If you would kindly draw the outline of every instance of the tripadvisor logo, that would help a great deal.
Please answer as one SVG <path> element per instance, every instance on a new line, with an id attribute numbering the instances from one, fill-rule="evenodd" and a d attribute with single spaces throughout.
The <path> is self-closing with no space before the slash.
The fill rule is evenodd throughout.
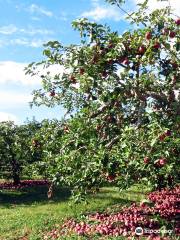
<path id="1" fill-rule="evenodd" d="M 148 234 L 152 234 L 152 233 L 156 234 L 165 233 L 172 234 L 173 230 L 168 229 L 170 230 L 164 229 L 154 229 L 156 230 L 152 229 L 146 229 L 148 228 L 143 229 L 142 227 L 137 227 L 135 230 L 135 234 L 138 235 L 142 235 L 143 233 Z"/>
<path id="2" fill-rule="evenodd" d="M 141 227 L 137 227 L 135 230 L 136 235 L 142 235 L 143 233 L 143 228 Z"/>

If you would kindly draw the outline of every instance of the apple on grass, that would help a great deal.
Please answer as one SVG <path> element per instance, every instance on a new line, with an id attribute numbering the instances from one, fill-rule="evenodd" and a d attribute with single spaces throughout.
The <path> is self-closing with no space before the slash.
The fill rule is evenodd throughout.
<path id="1" fill-rule="evenodd" d="M 161 225 L 158 220 L 154 219 L 155 214 L 158 214 L 161 219 L 166 221 L 171 224 L 171 221 L 174 220 L 178 212 L 178 208 L 177 204 L 180 188 L 178 186 L 172 189 L 163 189 L 160 191 L 155 191 L 148 194 L 148 199 L 142 200 L 140 204 L 132 203 L 129 207 L 125 207 L 120 210 L 116 212 L 105 211 L 101 213 L 97 212 L 96 213 L 88 214 L 85 221 L 81 221 L 73 219 L 67 220 L 57 232 L 61 233 L 62 235 L 70 229 L 70 234 L 73 233 L 79 235 L 84 235 L 93 239 L 93 234 L 100 234 L 103 239 L 103 235 L 110 238 L 115 236 L 116 237 L 126 236 L 127 239 L 132 239 L 136 234 L 136 228 L 140 226 L 143 228 L 148 228 L 154 230 L 160 229 Z M 179 231 L 177 227 L 178 226 L 175 222 L 175 228 L 174 226 L 175 233 L 178 233 Z M 157 233 L 152 239 L 162 239 Z M 150 202 L 152 206 L 149 205 Z M 163 238 L 164 240 L 167 238 Z"/>
<path id="2" fill-rule="evenodd" d="M 159 162 L 158 162 L 160 166 L 164 166 L 166 163 L 166 159 L 164 158 L 159 159 Z"/>
<path id="3" fill-rule="evenodd" d="M 150 160 L 149 157 L 145 157 L 144 159 L 144 163 L 147 164 L 148 164 Z"/>

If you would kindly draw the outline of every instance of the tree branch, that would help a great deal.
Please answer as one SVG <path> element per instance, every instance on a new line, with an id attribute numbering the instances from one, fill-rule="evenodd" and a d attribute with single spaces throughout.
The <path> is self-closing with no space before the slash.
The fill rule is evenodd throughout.
<path id="1" fill-rule="evenodd" d="M 168 101 L 166 95 L 162 93 L 160 94 L 155 93 L 151 92 L 149 94 L 148 92 L 148 97 L 151 97 L 155 99 L 163 102 L 168 103 Z"/>
<path id="2" fill-rule="evenodd" d="M 128 15 L 129 19 L 130 17 L 135 23 L 135 20 L 127 11 L 122 8 L 118 2 L 116 2 L 117 5 L 119 9 L 127 15 Z M 142 23 L 146 28 L 146 25 L 143 21 Z"/>
<path id="3" fill-rule="evenodd" d="M 117 136 L 111 140 L 111 141 L 104 146 L 109 149 L 114 145 L 112 144 L 114 144 L 118 142 L 119 138 L 119 136 Z"/>
<path id="4" fill-rule="evenodd" d="M 107 105 L 102 106 L 104 107 L 99 108 L 97 112 L 91 114 L 90 118 L 95 118 L 96 117 L 105 111 L 110 105 L 111 104 L 107 104 Z"/>

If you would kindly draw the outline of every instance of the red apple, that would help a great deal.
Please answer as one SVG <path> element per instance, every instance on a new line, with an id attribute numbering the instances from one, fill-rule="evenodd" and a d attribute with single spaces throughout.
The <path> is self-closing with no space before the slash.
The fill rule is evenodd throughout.
<path id="1" fill-rule="evenodd" d="M 139 47 L 138 52 L 140 54 L 144 54 L 146 50 L 146 47 L 143 45 Z"/>
<path id="2" fill-rule="evenodd" d="M 129 62 L 128 58 L 125 58 L 122 63 L 125 65 L 128 65 L 129 63 Z"/>
<path id="3" fill-rule="evenodd" d="M 144 158 L 144 163 L 147 164 L 149 163 L 150 159 L 147 157 Z"/>
<path id="4" fill-rule="evenodd" d="M 169 34 L 170 38 L 174 38 L 176 35 L 177 34 L 173 31 L 172 30 Z"/>
<path id="5" fill-rule="evenodd" d="M 147 32 L 145 35 L 145 37 L 148 41 L 149 40 L 153 37 L 152 36 L 151 32 Z"/>
<path id="6" fill-rule="evenodd" d="M 69 128 L 66 124 L 66 126 L 64 126 L 64 131 L 65 133 L 69 133 Z"/>
<path id="7" fill-rule="evenodd" d="M 111 115 L 108 115 L 106 118 L 106 119 L 108 122 L 112 122 L 112 118 L 113 119 Z"/>
<path id="8" fill-rule="evenodd" d="M 101 73 L 102 77 L 106 78 L 108 75 L 109 74 L 105 71 L 104 71 Z"/>
<path id="9" fill-rule="evenodd" d="M 79 71 L 80 75 L 83 75 L 85 71 L 84 68 L 80 68 Z"/>
<path id="10" fill-rule="evenodd" d="M 154 48 L 157 49 L 159 49 L 161 46 L 159 42 L 155 42 L 154 44 Z"/>
<path id="11" fill-rule="evenodd" d="M 102 125 L 101 127 L 101 125 L 97 125 L 96 128 L 97 131 L 101 130 Z"/>
<path id="12" fill-rule="evenodd" d="M 165 139 L 166 135 L 167 134 L 162 134 L 159 136 L 159 140 L 162 141 Z"/>
<path id="13" fill-rule="evenodd" d="M 115 176 L 111 175 L 108 175 L 107 179 L 110 183 L 111 182 L 115 180 Z"/>
<path id="14" fill-rule="evenodd" d="M 125 57 L 119 57 L 118 61 L 119 63 L 123 63 L 123 62 L 125 59 Z"/>
<path id="15" fill-rule="evenodd" d="M 54 94 L 56 94 L 54 90 L 50 92 L 49 95 L 50 96 L 52 97 L 56 95 Z"/>
<path id="16" fill-rule="evenodd" d="M 180 18 L 175 21 L 176 25 L 178 25 L 179 27 L 180 23 Z"/>
<path id="17" fill-rule="evenodd" d="M 115 46 L 114 45 L 113 43 L 109 43 L 108 46 L 109 49 L 111 49 Z"/>
<path id="18" fill-rule="evenodd" d="M 113 60 L 109 60 L 108 63 L 108 64 L 112 65 L 114 61 Z"/>
<path id="19" fill-rule="evenodd" d="M 166 159 L 164 158 L 160 159 L 159 160 L 159 164 L 160 166 L 164 166 L 166 163 Z"/>
<path id="20" fill-rule="evenodd" d="M 171 136 L 171 131 L 169 130 L 168 129 L 165 133 L 166 136 Z"/>
<path id="21" fill-rule="evenodd" d="M 141 202 L 140 205 L 140 207 L 144 208 L 146 205 L 144 202 Z"/>
<path id="22" fill-rule="evenodd" d="M 164 35 L 168 35 L 169 33 L 169 29 L 165 28 L 162 30 L 162 34 Z"/>
<path id="23" fill-rule="evenodd" d="M 76 83 L 76 79 L 72 74 L 70 77 L 71 82 L 75 84 Z"/>
<path id="24" fill-rule="evenodd" d="M 175 62 L 173 62 L 172 65 L 173 69 L 174 69 L 178 68 L 178 64 Z"/>

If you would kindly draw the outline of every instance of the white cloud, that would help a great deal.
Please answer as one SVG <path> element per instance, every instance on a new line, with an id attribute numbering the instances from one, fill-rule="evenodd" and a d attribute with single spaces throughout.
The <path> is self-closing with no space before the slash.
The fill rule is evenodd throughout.
<path id="1" fill-rule="evenodd" d="M 0 39 L 0 47 L 12 45 L 18 45 L 22 46 L 38 48 L 43 46 L 43 44 L 49 41 L 49 37 L 54 34 L 53 30 L 37 28 L 34 28 L 30 26 L 26 28 L 17 28 L 17 27 L 13 25 L 9 25 L 9 26 L 0 27 L 0 34 L 9 35 L 15 33 L 17 33 L 21 36 L 17 38 L 8 38 Z M 34 38 L 36 37 L 33 37 L 38 35 L 42 35 L 41 36 Z"/>
<path id="2" fill-rule="evenodd" d="M 156 9 L 163 8 L 170 5 L 172 8 L 174 13 L 179 15 L 180 11 L 180 2 L 179 0 L 175 0 L 161 1 L 153 0 L 149 0 L 149 3 L 148 3 L 150 10 L 154 10 Z M 133 0 L 135 4 L 144 2 L 144 0 Z"/>
<path id="3" fill-rule="evenodd" d="M 11 45 L 18 45 L 22 46 L 31 47 L 38 48 L 43 46 L 43 44 L 47 42 L 47 40 L 39 39 L 35 39 L 21 38 L 17 38 L 15 39 L 11 39 L 8 44 L 8 42 L 4 43 L 8 45 L 10 44 Z"/>
<path id="4" fill-rule="evenodd" d="M 33 28 L 29 27 L 31 28 L 22 29 L 18 30 L 21 32 L 29 35 L 38 35 L 36 34 L 45 35 L 50 35 L 54 33 L 52 30 L 44 29 L 39 29 Z"/>
<path id="5" fill-rule="evenodd" d="M 7 108 L 11 107 L 11 108 L 15 106 L 16 107 L 20 106 L 21 105 L 28 105 L 29 102 L 32 101 L 32 97 L 30 93 L 29 95 L 27 94 L 19 93 L 16 91 L 0 91 L 0 104 L 1 108 L 5 107 Z"/>
<path id="6" fill-rule="evenodd" d="M 37 85 L 40 83 L 40 79 L 37 77 L 33 77 L 25 75 L 25 73 L 24 68 L 29 64 L 24 63 L 20 63 L 11 61 L 3 61 L 5 62 L 0 62 L 0 84 L 3 83 L 12 83 L 26 85 Z"/>
<path id="7" fill-rule="evenodd" d="M 89 11 L 83 12 L 81 16 L 83 17 L 87 17 L 87 18 L 89 17 L 96 21 L 104 19 L 111 19 L 117 21 L 121 20 L 122 19 L 122 15 L 119 10 L 119 9 L 113 6 L 107 6 L 109 7 L 101 6 L 97 6 L 99 5 L 95 6 L 95 8 Z"/>
<path id="8" fill-rule="evenodd" d="M 115 6 L 107 5 L 109 6 L 100 6 L 99 4 L 99 0 L 91 0 L 91 4 L 93 5 L 93 9 L 89 10 L 91 11 L 86 11 L 81 14 L 81 17 L 85 17 L 90 18 L 96 21 L 104 19 L 108 19 L 118 21 L 124 18 L 124 13 L 123 13 Z M 166 7 L 167 6 L 170 4 L 173 10 L 173 13 L 177 15 L 179 15 L 180 9 L 180 0 L 171 0 L 165 1 L 149 0 L 149 9 L 152 10 L 153 10 Z M 143 0 L 127 0 L 125 5 L 125 9 L 129 9 L 127 11 L 129 12 L 134 10 L 137 3 L 141 3 L 145 1 Z"/>
<path id="9" fill-rule="evenodd" d="M 12 24 L 9 25 L 0 27 L 0 34 L 9 35 L 13 34 L 14 33 L 18 31 L 16 30 L 18 30 L 16 26 Z"/>
<path id="10" fill-rule="evenodd" d="M 35 76 L 25 75 L 25 73 L 24 68 L 27 67 L 28 64 L 26 63 L 22 63 L 10 61 L 4 61 L 0 62 L 0 84 L 9 83 L 19 84 L 27 86 L 39 86 L 41 83 L 41 78 L 37 76 Z M 42 66 L 38 68 L 39 74 L 40 75 L 44 75 L 48 72 L 50 72 L 50 74 L 49 74 L 52 78 L 57 74 L 63 75 L 62 74 L 64 70 L 63 66 L 55 64 L 44 70 Z"/>
<path id="11" fill-rule="evenodd" d="M 35 4 L 32 4 L 28 9 L 29 12 L 33 14 L 34 13 L 35 13 L 47 16 L 48 17 L 52 17 L 53 15 L 53 13 L 51 11 L 47 10 L 42 7 Z"/>
<path id="12" fill-rule="evenodd" d="M 52 30 L 46 29 L 36 28 L 29 26 L 25 28 L 19 28 L 16 26 L 12 24 L 5 26 L 1 26 L 0 29 L 0 34 L 6 35 L 10 35 L 16 33 L 23 33 L 29 35 L 38 35 L 36 34 L 45 35 L 50 35 L 54 33 Z"/>
<path id="13" fill-rule="evenodd" d="M 38 76 L 31 77 L 30 75 L 26 76 L 24 72 L 24 67 L 28 65 L 25 63 L 10 62 L 0 62 L 0 121 L 10 120 L 14 120 L 15 122 L 20 123 L 20 122 L 13 114 L 16 110 L 17 114 L 23 110 L 27 116 L 29 109 L 29 103 L 33 100 L 32 91 L 34 89 L 39 89 L 41 80 Z M 45 75 L 49 71 L 52 77 L 60 73 L 62 76 L 63 67 L 59 65 L 54 65 L 44 70 L 43 67 L 38 67 L 39 75 Z M 4 86 L 7 86 L 4 88 L 8 90 L 3 90 Z"/>
<path id="14" fill-rule="evenodd" d="M 0 112 L 0 122 L 5 121 L 15 121 L 13 122 L 18 123 L 19 121 L 19 119 L 13 114 L 5 112 Z"/>

